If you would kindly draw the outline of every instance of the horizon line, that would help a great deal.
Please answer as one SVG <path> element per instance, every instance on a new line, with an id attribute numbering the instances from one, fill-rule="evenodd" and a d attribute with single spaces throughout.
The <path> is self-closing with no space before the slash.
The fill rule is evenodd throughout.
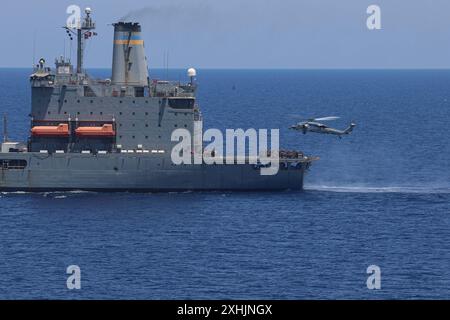
<path id="1" fill-rule="evenodd" d="M 450 66 L 448 67 L 400 67 L 396 68 L 388 67 L 369 67 L 365 68 L 359 67 L 355 68 L 353 67 L 316 67 L 296 67 L 292 68 L 286 67 L 195 67 L 196 69 L 201 70 L 284 70 L 288 71 L 291 70 L 293 71 L 298 70 L 338 70 L 336 71 L 342 70 L 349 71 L 353 70 L 358 71 L 358 70 L 365 71 L 390 70 L 394 71 L 399 70 L 399 71 L 404 70 L 450 70 Z M 153 67 L 148 70 L 186 70 L 190 67 L 172 67 L 168 68 L 162 67 Z M 28 66 L 0 66 L 0 69 L 31 69 L 34 67 Z M 84 70 L 112 70 L 112 67 L 87 67 L 89 68 L 84 68 Z"/>

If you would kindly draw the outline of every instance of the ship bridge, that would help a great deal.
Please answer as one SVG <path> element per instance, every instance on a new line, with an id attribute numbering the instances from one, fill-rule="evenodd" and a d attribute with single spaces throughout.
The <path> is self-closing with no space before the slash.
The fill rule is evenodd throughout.
<path id="1" fill-rule="evenodd" d="M 114 24 L 112 75 L 110 79 L 92 79 L 83 68 L 83 49 L 87 41 L 95 36 L 95 23 L 91 20 L 90 10 L 80 28 L 75 30 L 67 29 L 67 33 L 71 38 L 74 33 L 78 42 L 77 67 L 73 66 L 70 60 L 64 57 L 57 58 L 53 69 L 46 66 L 45 60 L 41 59 L 30 77 L 32 92 L 31 125 L 29 144 L 29 151 L 66 152 L 134 152 L 140 150 L 163 150 L 168 151 L 172 149 L 171 133 L 177 128 L 185 128 L 194 134 L 194 123 L 203 121 L 195 95 L 197 87 L 195 81 L 196 71 L 192 68 L 188 70 L 189 81 L 185 83 L 150 78 L 140 24 L 133 22 L 120 22 Z M 91 134 L 85 135 L 76 134 L 84 130 Z"/>

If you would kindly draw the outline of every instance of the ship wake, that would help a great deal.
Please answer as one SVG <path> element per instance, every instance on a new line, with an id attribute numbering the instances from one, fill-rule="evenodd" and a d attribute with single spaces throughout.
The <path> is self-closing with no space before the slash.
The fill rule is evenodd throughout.
<path id="1" fill-rule="evenodd" d="M 60 191 L 42 192 L 20 191 L 6 191 L 0 192 L 0 195 L 8 196 L 9 195 L 13 196 L 14 195 L 39 195 L 45 197 L 60 198 L 64 198 L 68 196 L 68 195 L 87 194 L 94 194 L 98 192 L 90 191 L 78 190 L 74 190 L 72 191 Z"/>
<path id="2" fill-rule="evenodd" d="M 305 191 L 333 192 L 338 193 L 392 193 L 415 194 L 450 194 L 450 187 L 425 187 L 403 186 L 382 186 L 378 187 L 356 186 L 339 186 L 317 185 L 313 185 L 309 186 L 305 186 Z"/>

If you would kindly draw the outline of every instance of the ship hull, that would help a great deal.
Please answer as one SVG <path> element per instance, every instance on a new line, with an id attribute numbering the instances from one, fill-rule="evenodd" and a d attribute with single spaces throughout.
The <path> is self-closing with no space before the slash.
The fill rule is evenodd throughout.
<path id="1" fill-rule="evenodd" d="M 80 190 L 110 192 L 117 191 L 140 192 L 200 191 L 212 191 L 216 190 L 229 191 L 302 190 L 306 163 L 293 166 L 289 165 L 283 166 L 276 175 L 260 175 L 260 168 L 250 164 L 196 165 L 173 165 L 170 158 L 165 155 L 153 154 L 79 154 L 0 153 L 0 160 L 26 160 L 26 168 L 9 168 L 1 167 L 0 172 L 0 191 L 32 191 L 30 192 Z"/>

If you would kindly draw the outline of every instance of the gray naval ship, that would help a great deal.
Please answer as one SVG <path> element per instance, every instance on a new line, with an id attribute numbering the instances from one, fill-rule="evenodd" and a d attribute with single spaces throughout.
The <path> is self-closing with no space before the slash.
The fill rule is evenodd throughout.
<path id="1" fill-rule="evenodd" d="M 279 152 L 280 169 L 276 175 L 261 175 L 258 163 L 239 163 L 215 165 L 201 164 L 187 164 L 175 165 L 171 159 L 171 151 L 175 143 L 170 138 L 175 128 L 184 128 L 195 134 L 195 128 L 202 128 L 202 117 L 196 98 L 195 69 L 189 69 L 188 74 L 191 78 L 186 84 L 150 79 L 140 24 L 133 22 L 119 22 L 114 24 L 112 78 L 100 80 L 89 77 L 83 67 L 83 49 L 89 38 L 96 35 L 90 9 L 86 11 L 86 15 L 75 29 L 66 28 L 68 34 L 75 36 L 77 43 L 77 67 L 73 67 L 70 60 L 62 57 L 56 60 L 55 69 L 48 68 L 42 58 L 30 77 L 32 98 L 31 107 L 30 135 L 27 142 L 14 142 L 8 139 L 6 129 L 0 155 L 0 191 L 64 191 L 75 190 L 98 191 L 155 191 L 218 190 L 302 190 L 305 172 L 315 158 L 305 156 L 300 152 Z"/>

